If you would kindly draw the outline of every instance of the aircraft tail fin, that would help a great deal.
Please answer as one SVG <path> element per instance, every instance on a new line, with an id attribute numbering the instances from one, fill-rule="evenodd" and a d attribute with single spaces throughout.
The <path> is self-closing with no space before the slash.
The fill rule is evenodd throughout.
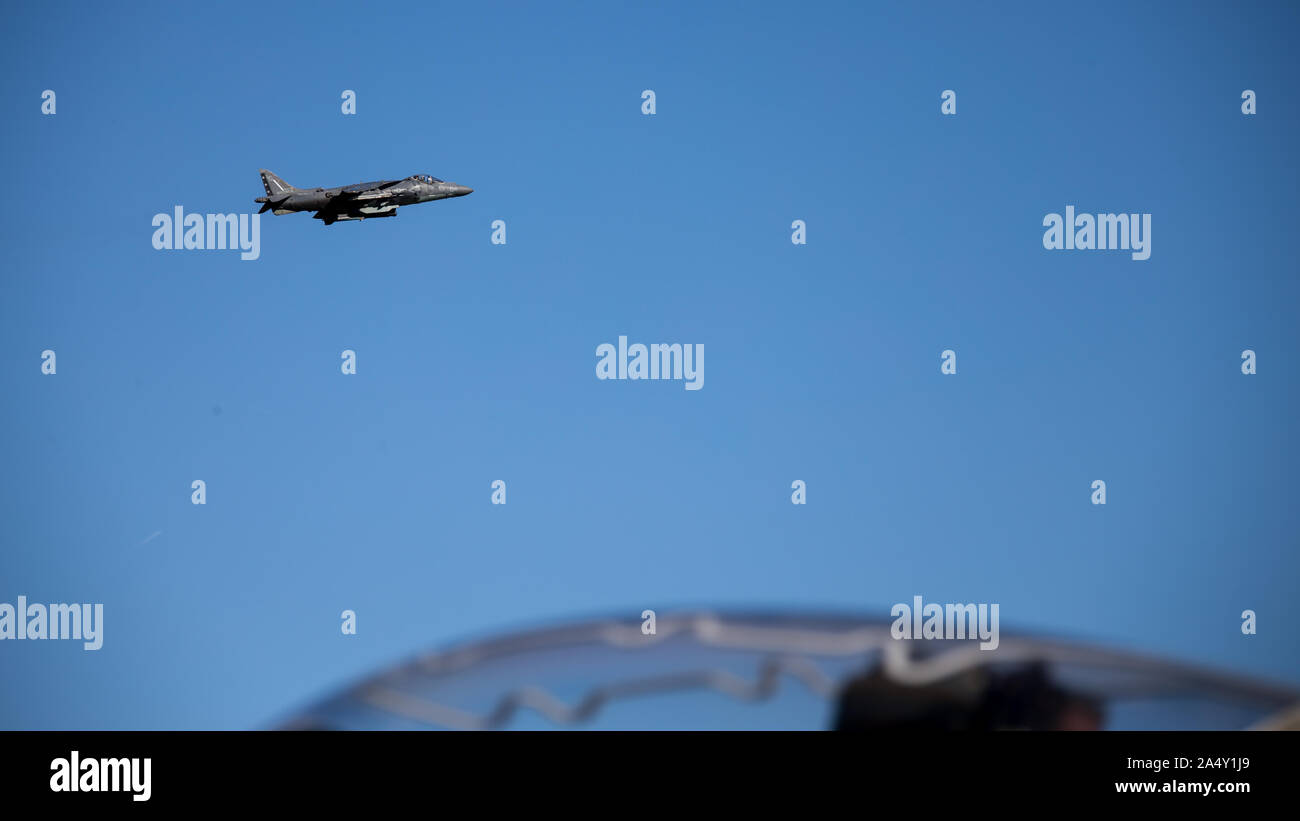
<path id="1" fill-rule="evenodd" d="M 279 195 L 294 192 L 295 188 L 270 171 L 262 168 L 260 171 L 261 178 L 268 197 L 276 197 Z"/>

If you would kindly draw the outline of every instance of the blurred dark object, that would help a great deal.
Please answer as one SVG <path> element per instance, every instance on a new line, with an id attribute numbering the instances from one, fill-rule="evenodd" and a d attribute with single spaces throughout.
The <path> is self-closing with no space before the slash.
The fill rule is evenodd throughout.
<path id="1" fill-rule="evenodd" d="M 840 695 L 833 729 L 845 731 L 904 730 L 1095 730 L 1103 728 L 1103 708 L 1095 699 L 1071 693 L 1052 682 L 1045 664 L 1035 663 L 1023 669 L 1002 673 L 976 669 L 941 682 L 912 686 L 893 681 L 880 667 L 851 680 Z"/>

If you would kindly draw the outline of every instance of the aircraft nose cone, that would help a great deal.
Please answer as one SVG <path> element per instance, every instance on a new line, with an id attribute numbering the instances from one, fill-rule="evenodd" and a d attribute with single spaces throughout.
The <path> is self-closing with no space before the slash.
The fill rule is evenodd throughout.
<path id="1" fill-rule="evenodd" d="M 452 189 L 452 196 L 464 196 L 473 193 L 473 189 L 465 186 L 458 185 L 454 185 Z"/>

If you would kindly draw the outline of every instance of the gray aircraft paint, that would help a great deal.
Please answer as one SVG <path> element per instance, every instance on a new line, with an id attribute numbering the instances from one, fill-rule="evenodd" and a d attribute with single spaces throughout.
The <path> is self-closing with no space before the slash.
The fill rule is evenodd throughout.
<path id="1" fill-rule="evenodd" d="M 339 221 L 396 216 L 398 207 L 471 194 L 473 189 L 454 183 L 445 182 L 429 175 L 413 175 L 404 179 L 368 182 L 331 188 L 296 188 L 266 169 L 259 172 L 267 195 L 254 200 L 263 205 L 258 214 L 270 211 L 275 215 L 314 210 L 314 217 L 329 225 Z"/>

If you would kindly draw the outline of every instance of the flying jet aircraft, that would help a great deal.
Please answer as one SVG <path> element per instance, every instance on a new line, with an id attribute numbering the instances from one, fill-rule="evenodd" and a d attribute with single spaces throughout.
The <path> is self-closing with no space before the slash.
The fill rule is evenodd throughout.
<path id="1" fill-rule="evenodd" d="M 314 217 L 329 225 L 337 221 L 397 216 L 397 207 L 471 194 L 473 189 L 423 174 L 413 175 L 404 179 L 369 182 L 333 188 L 295 188 L 270 171 L 261 168 L 260 174 L 267 195 L 254 201 L 263 204 L 259 213 L 270 211 L 275 215 L 304 211 L 315 211 Z"/>

